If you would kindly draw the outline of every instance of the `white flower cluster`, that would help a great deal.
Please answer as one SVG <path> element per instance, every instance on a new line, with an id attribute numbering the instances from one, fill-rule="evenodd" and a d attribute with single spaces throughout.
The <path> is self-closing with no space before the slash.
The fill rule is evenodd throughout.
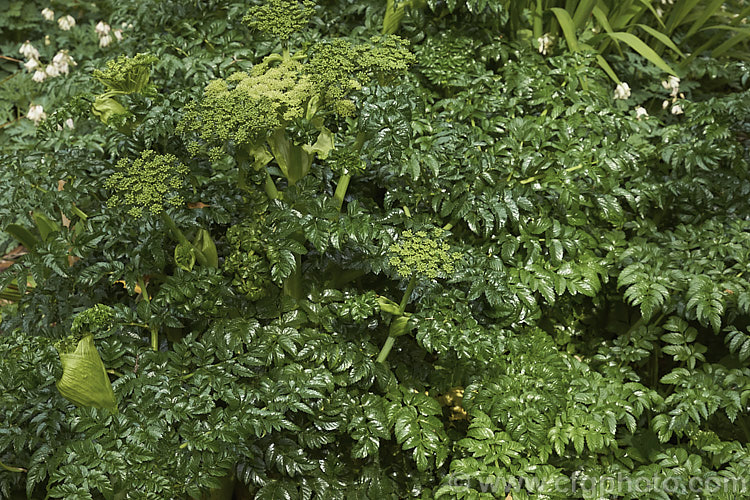
<path id="1" fill-rule="evenodd" d="M 67 31 L 77 24 L 76 23 L 75 19 L 70 15 L 60 17 L 57 21 L 59 26 L 60 30 Z"/>
<path id="2" fill-rule="evenodd" d="M 664 110 L 671 105 L 671 113 L 675 115 L 683 114 L 683 108 L 676 102 L 679 97 L 684 99 L 684 95 L 679 92 L 680 79 L 675 76 L 670 76 L 667 80 L 661 82 L 663 88 L 670 91 L 671 100 L 664 100 L 662 106 Z"/>
<path id="3" fill-rule="evenodd" d="M 41 82 L 46 79 L 68 74 L 70 70 L 70 66 L 75 66 L 76 63 L 66 50 L 59 51 L 53 58 L 51 63 L 46 65 L 40 62 L 40 53 L 28 40 L 21 45 L 19 51 L 27 60 L 24 64 L 26 70 L 33 73 L 32 80 L 36 82 Z"/>
<path id="4" fill-rule="evenodd" d="M 613 99 L 618 100 L 625 100 L 629 98 L 631 94 L 630 86 L 625 82 L 620 82 L 616 87 L 614 93 Z"/>
<path id="5" fill-rule="evenodd" d="M 661 0 L 661 5 L 666 7 L 668 5 L 674 5 L 674 0 Z M 661 7 L 657 7 L 655 10 L 658 17 L 662 19 L 664 12 Z"/>
<path id="6" fill-rule="evenodd" d="M 36 104 L 31 103 L 28 111 L 26 115 L 26 118 L 34 122 L 34 124 L 38 126 L 40 122 L 46 119 L 47 115 L 42 105 Z M 64 123 L 65 128 L 74 129 L 74 123 L 72 118 L 67 118 Z M 63 130 L 63 126 L 58 124 L 58 130 Z"/>
<path id="7" fill-rule="evenodd" d="M 64 31 L 68 31 L 77 24 L 75 20 L 71 15 L 65 15 L 57 19 L 57 22 L 60 29 Z M 43 18 L 47 21 L 54 22 L 55 20 L 55 14 L 53 10 L 49 8 L 44 8 L 41 12 Z"/>
<path id="8" fill-rule="evenodd" d="M 100 47 L 107 47 L 112 41 L 114 37 L 117 41 L 121 41 L 123 37 L 123 29 L 118 29 L 112 30 L 110 25 L 103 21 L 99 21 L 95 27 L 95 31 L 99 39 L 99 43 Z"/>
<path id="9" fill-rule="evenodd" d="M 42 105 L 37 105 L 32 103 L 25 117 L 32 121 L 37 125 L 43 120 L 47 118 L 47 116 L 44 110 Z"/>
<path id="10" fill-rule="evenodd" d="M 549 34 L 545 34 L 537 39 L 539 52 L 543 55 L 547 55 L 548 49 L 552 46 L 553 40 Z"/>

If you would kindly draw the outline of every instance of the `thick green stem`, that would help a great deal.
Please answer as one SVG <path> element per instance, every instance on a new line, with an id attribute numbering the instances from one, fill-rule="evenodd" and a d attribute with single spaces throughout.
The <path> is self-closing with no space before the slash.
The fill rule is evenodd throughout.
<path id="1" fill-rule="evenodd" d="M 157 329 L 152 327 L 151 329 L 150 327 L 151 335 L 151 346 L 153 351 L 158 351 L 159 348 L 158 331 Z"/>
<path id="2" fill-rule="evenodd" d="M 157 351 L 159 346 L 158 335 L 158 328 L 148 325 L 146 325 L 150 331 L 151 337 L 151 344 L 152 350 Z M 150 304 L 150 298 L 147 291 L 145 281 L 141 278 L 139 278 L 138 283 L 145 301 Z"/>
<path id="3" fill-rule="evenodd" d="M 339 211 L 341 210 L 346 193 L 351 179 L 351 173 L 343 173 L 338 182 L 334 195 L 334 200 Z M 365 135 L 363 132 L 359 132 L 351 149 L 357 154 L 360 152 L 365 141 Z"/>
<path id="4" fill-rule="evenodd" d="M 536 41 L 543 35 L 543 30 L 542 17 L 543 11 L 542 0 L 537 0 L 536 4 L 536 8 L 533 14 L 533 36 Z"/>
<path id="5" fill-rule="evenodd" d="M 402 316 L 405 312 L 406 307 L 416 285 L 416 274 L 413 274 L 408 284 L 399 306 L 399 316 Z M 396 338 L 397 337 L 389 335 L 386 340 L 375 362 L 383 363 L 389 354 L 395 342 Z"/>
<path id="6" fill-rule="evenodd" d="M 303 298 L 302 271 L 301 255 L 295 253 L 295 259 L 296 263 L 294 272 L 285 280 L 283 288 L 284 294 L 290 297 L 297 299 Z"/>
<path id="7" fill-rule="evenodd" d="M 344 198 L 350 182 L 351 178 L 351 174 L 342 174 L 338 182 L 334 195 L 334 201 L 336 205 L 336 208 L 340 211 L 343 205 Z"/>
<path id="8" fill-rule="evenodd" d="M 170 230 L 170 232 L 177 241 L 182 244 L 190 245 L 195 252 L 196 259 L 202 266 L 208 266 L 208 261 L 204 254 L 197 247 L 187 240 L 184 234 L 176 225 L 166 211 L 161 211 L 161 218 Z"/>
<path id="9" fill-rule="evenodd" d="M 407 286 L 407 288 L 403 296 L 399 308 L 400 312 L 403 316 L 407 305 L 413 291 L 416 285 L 416 274 L 413 274 Z"/>
<path id="10" fill-rule="evenodd" d="M 403 3 L 397 6 L 395 0 L 387 0 L 386 5 L 386 10 L 383 22 L 382 30 L 382 34 L 386 35 L 391 34 L 395 34 L 400 26 L 400 22 L 404 15 L 404 10 Z"/>
<path id="11" fill-rule="evenodd" d="M 388 336 L 375 362 L 381 363 L 385 362 L 385 361 L 391 350 L 393 346 L 395 341 L 395 337 Z"/>

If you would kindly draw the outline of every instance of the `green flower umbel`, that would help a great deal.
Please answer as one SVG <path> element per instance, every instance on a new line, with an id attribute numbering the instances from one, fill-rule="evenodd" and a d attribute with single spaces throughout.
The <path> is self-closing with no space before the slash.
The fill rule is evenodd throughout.
<path id="1" fill-rule="evenodd" d="M 461 258 L 460 252 L 451 252 L 449 244 L 439 240 L 445 231 L 436 227 L 429 235 L 427 231 L 419 231 L 415 233 L 409 230 L 403 232 L 398 242 L 389 247 L 390 263 L 401 277 L 409 278 L 415 275 L 430 279 L 445 277 L 453 272 L 455 263 Z"/>
<path id="2" fill-rule="evenodd" d="M 178 192 L 190 170 L 172 154 L 158 155 L 153 150 L 147 150 L 137 159 L 131 163 L 129 159 L 121 159 L 116 166 L 117 171 L 107 179 L 105 186 L 113 191 L 107 205 L 111 207 L 120 206 L 126 208 L 129 214 L 135 218 L 141 218 L 144 208 L 155 215 L 160 214 L 166 206 L 181 206 L 185 201 Z"/>
<path id="3" fill-rule="evenodd" d="M 303 74 L 301 63 L 292 59 L 287 59 L 272 67 L 269 60 L 255 66 L 250 74 L 242 72 L 233 74 L 225 80 L 219 79 L 211 81 L 205 88 L 202 100 L 188 106 L 178 127 L 178 132 L 196 132 L 202 140 L 210 144 L 223 144 L 231 141 L 237 144 L 255 144 L 264 141 L 274 130 L 282 128 L 290 121 L 304 116 L 306 104 L 312 94 L 312 84 L 308 76 Z"/>
<path id="4" fill-rule="evenodd" d="M 314 11 L 315 2 L 310 0 L 266 0 L 263 5 L 251 7 L 243 20 L 251 28 L 261 32 L 270 37 L 286 41 L 296 32 L 301 31 L 307 24 Z"/>

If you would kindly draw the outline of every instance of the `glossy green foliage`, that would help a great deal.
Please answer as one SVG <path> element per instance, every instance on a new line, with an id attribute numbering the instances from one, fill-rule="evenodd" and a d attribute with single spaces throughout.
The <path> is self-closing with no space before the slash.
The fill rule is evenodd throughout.
<path id="1" fill-rule="evenodd" d="M 270 263 L 267 256 L 267 242 L 263 238 L 261 225 L 256 223 L 246 223 L 241 225 L 231 226 L 227 232 L 227 242 L 232 248 L 231 253 L 227 255 L 224 265 L 224 270 L 233 277 L 233 284 L 237 290 L 247 295 L 250 300 L 256 300 L 262 298 L 268 294 L 272 286 L 270 274 Z"/>
<path id="2" fill-rule="evenodd" d="M 679 19 L 680 2 L 663 6 L 663 27 L 646 2 L 623 3 L 638 7 L 631 17 L 610 2 L 568 2 L 568 42 L 557 2 L 510 3 L 485 1 L 365 2 L 357 0 L 164 2 L 77 3 L 75 27 L 58 30 L 65 8 L 55 3 L 55 22 L 26 23 L 9 9 L 14 28 L 0 35 L 3 53 L 15 54 L 27 37 L 45 62 L 64 49 L 77 61 L 68 74 L 35 82 L 21 62 L 1 61 L 0 95 L 12 102 L 1 134 L 0 247 L 18 251 L 0 264 L 0 327 L 0 497 L 88 499 L 507 498 L 744 499 L 750 455 L 750 240 L 750 176 L 750 67 L 741 58 L 742 40 L 718 59 L 693 51 L 721 31 L 720 44 L 732 39 L 740 5 L 697 2 L 694 13 Z M 105 405 L 93 392 L 62 395 L 55 385 L 71 364 L 59 355 L 75 353 L 82 341 L 112 395 Z M 680 75 L 670 78 L 645 51 L 605 34 L 602 6 L 614 32 L 628 30 L 645 40 L 661 29 L 680 44 L 655 43 L 660 57 Z M 533 42 L 536 19 L 555 37 L 546 54 Z M 95 27 L 102 18 L 123 36 L 102 47 Z M 91 112 L 104 90 L 115 103 L 106 122 Z M 593 46 L 627 87 L 614 85 L 596 54 Z M 46 118 L 26 119 L 32 103 L 43 105 Z M 402 37 L 381 35 L 386 15 Z M 728 29 L 707 29 L 722 18 Z"/>

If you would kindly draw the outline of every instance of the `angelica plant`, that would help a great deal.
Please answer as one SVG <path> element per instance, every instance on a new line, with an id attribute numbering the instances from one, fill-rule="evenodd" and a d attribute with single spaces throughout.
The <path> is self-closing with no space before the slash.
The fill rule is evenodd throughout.
<path id="1" fill-rule="evenodd" d="M 389 263 L 400 277 L 409 280 L 401 301 L 398 305 L 394 302 L 384 297 L 380 297 L 381 310 L 390 313 L 394 316 L 387 339 L 377 358 L 377 362 L 384 362 L 398 337 L 407 333 L 409 328 L 409 316 L 405 311 L 419 279 L 433 280 L 437 278 L 443 278 L 453 273 L 455 264 L 461 259 L 461 252 L 451 251 L 450 245 L 443 240 L 445 230 L 436 227 L 429 232 L 421 230 L 415 232 L 408 230 L 402 232 L 398 240 L 389 247 Z"/>
<path id="2" fill-rule="evenodd" d="M 188 147 L 192 154 L 207 153 L 209 157 L 217 157 L 219 148 L 225 148 L 236 157 L 240 165 L 250 163 L 255 170 L 262 172 L 264 190 L 270 200 L 283 199 L 283 194 L 269 168 L 274 162 L 289 186 L 294 186 L 308 175 L 316 158 L 323 161 L 334 151 L 337 140 L 327 123 L 336 123 L 357 113 L 352 95 L 368 84 L 389 81 L 393 76 L 404 72 L 414 60 L 404 41 L 396 37 L 373 37 L 369 43 L 357 44 L 341 39 L 320 42 L 308 51 L 292 52 L 291 45 L 285 46 L 281 54 L 272 53 L 248 72 L 238 72 L 222 79 L 215 79 L 205 86 L 202 98 L 187 106 L 177 130 L 192 139 Z M 244 19 L 252 28 L 287 42 L 295 31 L 303 29 L 311 12 L 312 3 L 276 0 L 252 9 Z M 342 170 L 334 194 L 334 203 L 340 210 L 355 168 Z M 301 257 L 297 253 L 295 270 L 283 290 L 299 298 L 301 293 Z M 306 126 L 316 131 L 315 140 L 299 144 L 290 134 L 290 129 L 297 126 Z M 360 132 L 351 142 L 351 158 L 358 157 L 366 137 Z M 238 174 L 238 184 L 244 185 L 244 171 L 241 165 Z M 302 236 L 298 234 L 295 239 L 302 241 Z"/>
<path id="3" fill-rule="evenodd" d="M 108 206 L 124 209 L 132 217 L 138 219 L 149 213 L 156 216 L 160 216 L 172 236 L 179 244 L 176 254 L 186 251 L 193 254 L 201 265 L 217 267 L 216 251 L 211 242 L 202 237 L 203 244 L 199 245 L 197 240 L 191 244 L 169 215 L 167 209 L 184 206 L 185 202 L 180 192 L 190 170 L 172 154 L 160 155 L 151 150 L 146 150 L 134 161 L 124 158 L 118 161 L 115 172 L 106 180 L 105 186 L 113 192 L 108 201 Z"/>

